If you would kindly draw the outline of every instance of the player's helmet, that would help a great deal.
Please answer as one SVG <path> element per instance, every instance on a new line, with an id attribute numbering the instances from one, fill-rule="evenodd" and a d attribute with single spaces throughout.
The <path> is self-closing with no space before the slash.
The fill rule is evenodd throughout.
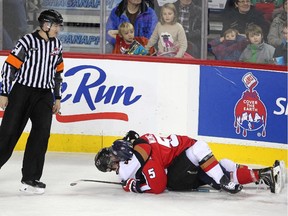
<path id="1" fill-rule="evenodd" d="M 133 155 L 133 148 L 131 142 L 121 139 L 114 141 L 111 148 L 112 148 L 112 150 L 113 154 L 117 156 L 117 158 L 121 161 L 126 161 L 131 159 Z"/>
<path id="2" fill-rule="evenodd" d="M 109 148 L 102 148 L 96 155 L 94 160 L 96 168 L 99 170 L 103 172 L 108 172 L 112 171 L 111 166 L 111 149 Z"/>
<path id="3" fill-rule="evenodd" d="M 44 22 L 47 22 L 63 25 L 63 18 L 61 14 L 55 10 L 51 9 L 46 10 L 42 11 L 38 18 L 38 20 L 41 26 Z"/>

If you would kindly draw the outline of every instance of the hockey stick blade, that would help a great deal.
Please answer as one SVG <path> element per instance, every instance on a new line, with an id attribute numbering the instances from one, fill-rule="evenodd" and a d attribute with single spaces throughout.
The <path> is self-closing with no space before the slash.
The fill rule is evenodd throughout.
<path id="1" fill-rule="evenodd" d="M 209 193 L 217 193 L 221 192 L 221 190 L 217 190 L 213 188 L 207 187 L 203 186 L 205 187 L 200 186 L 202 187 L 199 187 L 195 189 L 179 190 L 168 189 L 168 191 L 175 192 L 173 191 L 178 192 L 185 192 L 183 193 L 190 192 L 194 192 Z"/>
<path id="2" fill-rule="evenodd" d="M 87 179 L 82 179 L 78 180 L 74 182 L 70 183 L 70 186 L 74 186 L 78 184 L 80 182 L 90 182 L 99 183 L 114 184 L 121 185 L 121 184 L 120 182 L 116 182 L 106 181 L 101 180 Z"/>
<path id="3" fill-rule="evenodd" d="M 214 188 L 204 187 L 199 187 L 196 189 L 191 189 L 192 192 L 197 192 L 212 193 L 219 193 L 220 191 L 221 190 L 212 189 Z"/>
<path id="4" fill-rule="evenodd" d="M 195 188 L 195 192 L 202 192 L 206 193 L 204 192 L 209 193 L 218 193 L 221 191 L 219 190 L 213 189 L 202 187 L 204 188 L 200 187 L 196 189 Z"/>

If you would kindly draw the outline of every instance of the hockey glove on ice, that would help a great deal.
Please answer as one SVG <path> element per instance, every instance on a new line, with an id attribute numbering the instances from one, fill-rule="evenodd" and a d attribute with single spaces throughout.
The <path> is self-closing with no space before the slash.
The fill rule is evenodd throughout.
<path id="1" fill-rule="evenodd" d="M 122 181 L 122 188 L 127 192 L 142 193 L 141 189 L 140 188 L 140 184 L 139 180 L 137 180 L 133 178 L 130 178 L 125 181 Z"/>

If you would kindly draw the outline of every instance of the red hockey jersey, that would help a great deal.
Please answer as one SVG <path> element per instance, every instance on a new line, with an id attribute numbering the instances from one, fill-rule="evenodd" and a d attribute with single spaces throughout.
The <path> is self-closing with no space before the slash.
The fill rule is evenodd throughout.
<path id="1" fill-rule="evenodd" d="M 146 182 L 141 182 L 141 187 L 140 187 L 143 192 L 152 193 L 158 194 L 163 192 L 166 188 L 167 180 L 166 172 L 166 168 L 172 163 L 173 159 L 179 155 L 188 148 L 192 146 L 195 142 L 197 141 L 187 136 L 171 135 L 167 137 L 162 137 L 152 134 L 146 134 L 140 137 L 147 142 L 138 143 L 134 146 L 134 150 L 142 156 L 141 161 L 137 156 L 133 155 L 132 159 L 127 162 L 120 162 L 119 169 L 119 176 L 121 180 L 126 180 L 129 178 L 137 178 L 140 171 Z"/>

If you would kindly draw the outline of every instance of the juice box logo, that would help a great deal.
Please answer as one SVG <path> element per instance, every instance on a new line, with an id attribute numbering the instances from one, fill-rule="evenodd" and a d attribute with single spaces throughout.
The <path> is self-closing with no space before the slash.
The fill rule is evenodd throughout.
<path id="1" fill-rule="evenodd" d="M 256 77 L 250 72 L 248 72 L 243 76 L 242 81 L 247 89 L 243 92 L 241 97 L 236 104 L 234 110 L 234 126 L 237 134 L 240 134 L 242 129 L 242 137 L 246 137 L 248 132 L 253 132 L 261 130 L 260 136 L 265 137 L 266 135 L 267 114 L 267 110 L 265 104 L 261 100 L 257 91 L 254 89 L 259 83 Z"/>

